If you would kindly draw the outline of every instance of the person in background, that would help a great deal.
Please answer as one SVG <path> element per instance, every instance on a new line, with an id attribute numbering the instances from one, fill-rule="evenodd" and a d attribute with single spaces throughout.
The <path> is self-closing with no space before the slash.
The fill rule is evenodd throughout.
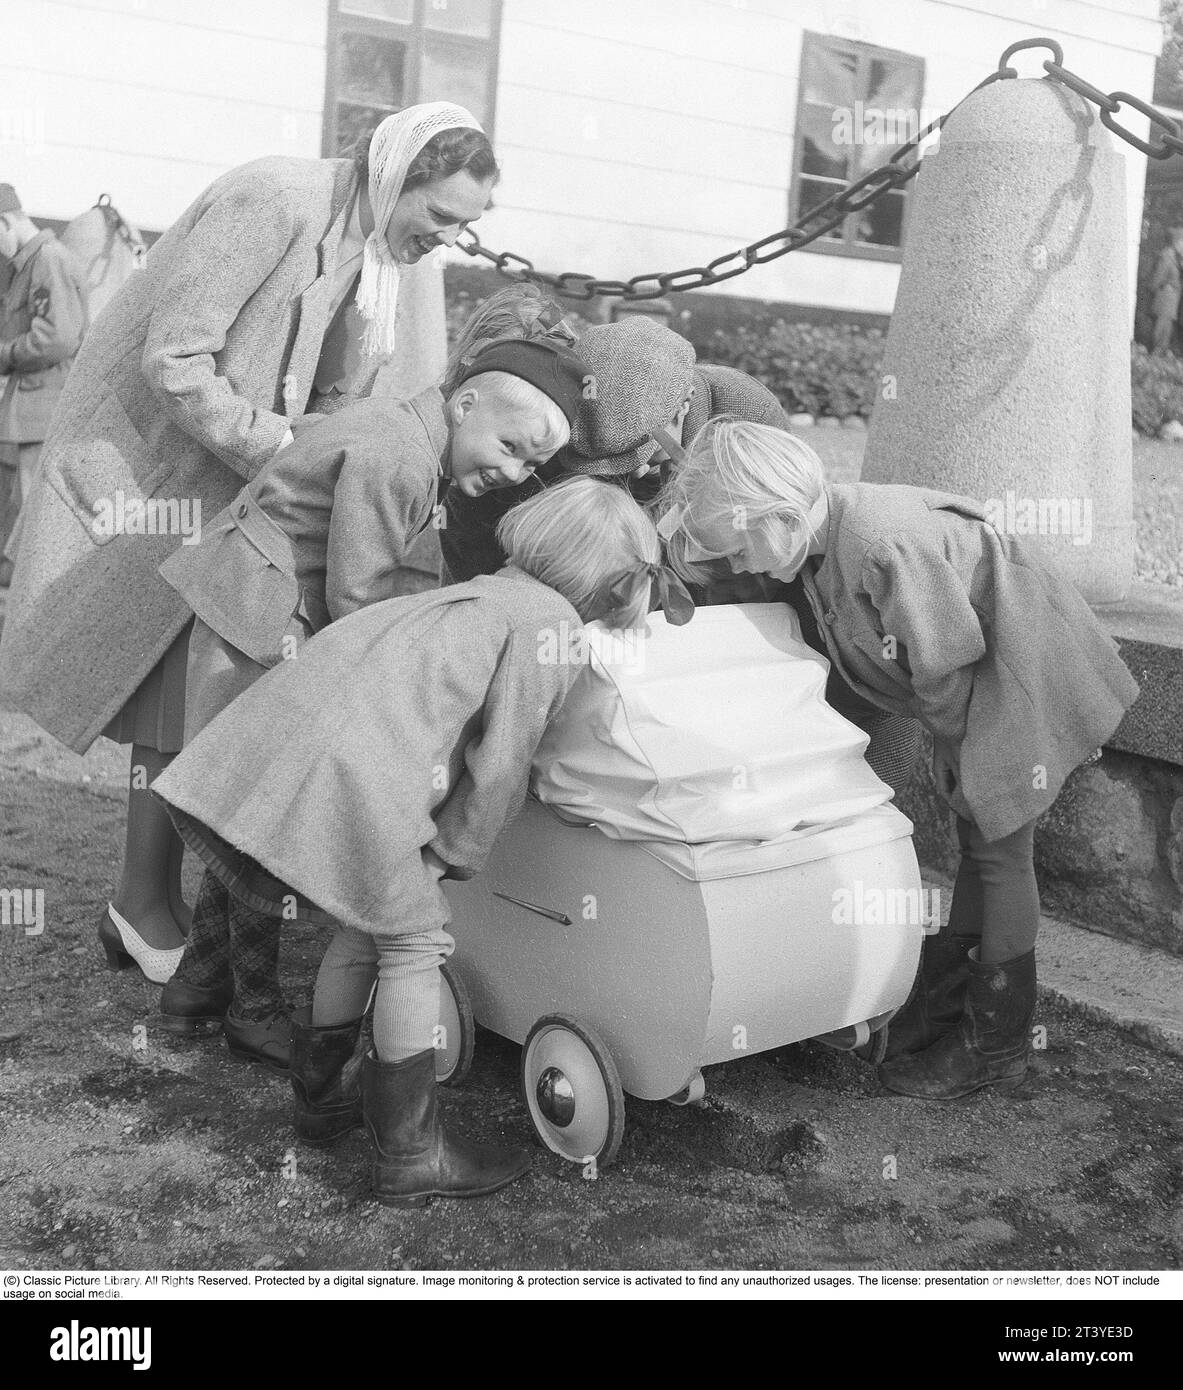
<path id="1" fill-rule="evenodd" d="M 87 326 L 87 290 L 81 269 L 51 230 L 39 230 L 23 210 L 12 185 L 0 183 L 0 259 L 6 264 L 5 285 L 0 301 L 0 378 L 5 378 L 0 398 L 0 555 L 0 587 L 6 587 L 11 579 L 15 546 L 9 543 L 22 505 L 30 494 L 51 417 Z"/>
<path id="2" fill-rule="evenodd" d="M 1153 349 L 1156 354 L 1168 354 L 1171 350 L 1183 286 L 1183 223 L 1176 223 L 1169 228 L 1167 242 L 1160 253 L 1152 278 Z"/>

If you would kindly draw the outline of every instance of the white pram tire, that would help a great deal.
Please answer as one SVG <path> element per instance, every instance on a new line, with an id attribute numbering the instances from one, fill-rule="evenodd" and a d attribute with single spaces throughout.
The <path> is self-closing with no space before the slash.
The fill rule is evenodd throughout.
<path id="1" fill-rule="evenodd" d="M 625 1099 L 617 1068 L 608 1049 L 594 1031 L 570 1015 L 550 1014 L 536 1021 L 522 1045 L 521 1085 L 530 1118 L 541 1141 L 547 1148 L 572 1162 L 591 1166 L 592 1174 L 610 1164 L 618 1153 L 625 1127 Z"/>
<path id="2" fill-rule="evenodd" d="M 436 1049 L 436 1084 L 447 1085 L 456 1084 L 466 1077 L 472 1065 L 475 1042 L 475 1024 L 470 997 L 461 977 L 449 963 L 440 966 L 441 980 L 439 1022 L 441 1031 L 438 1035 L 440 1042 Z"/>

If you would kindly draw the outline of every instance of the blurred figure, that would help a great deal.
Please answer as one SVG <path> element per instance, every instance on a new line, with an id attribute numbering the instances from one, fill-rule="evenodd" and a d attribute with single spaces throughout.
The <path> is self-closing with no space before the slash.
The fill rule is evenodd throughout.
<path id="1" fill-rule="evenodd" d="M 1183 223 L 1175 223 L 1169 229 L 1167 242 L 1160 253 L 1151 281 L 1153 326 L 1152 346 L 1155 353 L 1164 354 L 1171 351 L 1183 284 Z"/>
<path id="2" fill-rule="evenodd" d="M 87 324 L 86 288 L 78 265 L 49 229 L 40 231 L 23 210 L 12 185 L 0 183 L 0 259 L 5 265 L 7 283 L 0 299 L 0 375 L 7 375 L 0 401 L 0 553 L 0 587 L 8 586 L 15 552 L 9 541 L 23 501 L 29 496 L 50 419 Z"/>

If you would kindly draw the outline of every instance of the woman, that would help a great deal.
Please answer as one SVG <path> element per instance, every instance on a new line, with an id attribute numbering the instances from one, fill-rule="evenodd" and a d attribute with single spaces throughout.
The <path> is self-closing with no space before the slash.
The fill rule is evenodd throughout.
<path id="1" fill-rule="evenodd" d="M 135 960 L 151 980 L 165 982 L 179 959 L 187 913 L 180 895 L 181 843 L 145 788 L 181 747 L 189 609 L 156 572 L 165 558 L 226 504 L 291 437 L 313 391 L 331 395 L 341 382 L 341 328 L 355 293 L 369 358 L 391 352 L 399 274 L 439 245 L 449 245 L 485 208 L 498 171 L 490 144 L 468 111 L 447 103 L 430 103 L 389 116 L 374 132 L 366 161 L 265 158 L 231 171 L 213 183 L 152 248 L 145 266 L 102 312 L 80 351 L 46 443 L 42 479 L 33 494 L 0 650 L 0 688 L 13 703 L 74 750 L 83 753 L 100 733 L 133 745 L 124 869 L 116 896 L 100 920 L 100 934 L 113 967 Z"/>

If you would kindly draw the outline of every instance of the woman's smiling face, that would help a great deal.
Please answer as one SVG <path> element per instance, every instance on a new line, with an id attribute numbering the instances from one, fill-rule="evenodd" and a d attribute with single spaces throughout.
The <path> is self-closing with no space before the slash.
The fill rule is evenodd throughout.
<path id="1" fill-rule="evenodd" d="M 479 180 L 463 170 L 403 192 L 397 200 L 386 231 L 386 239 L 392 255 L 401 264 L 413 264 L 440 245 L 452 246 L 466 227 L 480 217 L 488 205 L 494 183 L 493 179 Z"/>

